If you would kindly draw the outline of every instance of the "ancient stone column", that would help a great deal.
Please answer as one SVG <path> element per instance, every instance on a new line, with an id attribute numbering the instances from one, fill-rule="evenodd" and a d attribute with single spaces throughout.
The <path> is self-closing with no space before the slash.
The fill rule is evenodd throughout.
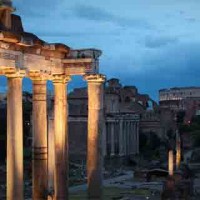
<path id="1" fill-rule="evenodd" d="M 137 138 L 137 122 L 135 122 L 133 127 L 134 131 L 134 138 L 133 136 L 134 140 L 134 154 L 137 154 L 137 141 L 138 143 Z"/>
<path id="2" fill-rule="evenodd" d="M 181 142 L 179 133 L 177 130 L 176 135 L 176 169 L 179 170 L 181 161 Z"/>
<path id="3" fill-rule="evenodd" d="M 130 121 L 128 121 L 127 124 L 127 151 L 129 156 L 131 151 L 131 149 L 130 151 L 131 147 L 131 138 L 130 125 Z"/>
<path id="4" fill-rule="evenodd" d="M 109 123 L 111 124 L 111 156 L 114 156 L 115 154 L 115 134 L 114 129 L 115 123 L 113 122 Z"/>
<path id="5" fill-rule="evenodd" d="M 7 106 L 7 200 L 23 200 L 23 128 L 22 105 L 22 78 L 19 74 L 8 75 L 8 83 Z"/>
<path id="6" fill-rule="evenodd" d="M 103 132 L 103 134 L 102 139 L 103 137 L 102 142 L 103 140 L 102 144 L 103 152 L 103 156 L 104 158 L 107 154 L 107 142 L 106 133 L 107 135 L 106 130 L 106 123 L 104 123 Z"/>
<path id="7" fill-rule="evenodd" d="M 88 128 L 87 151 L 87 173 L 88 193 L 88 197 L 93 200 L 96 199 L 101 199 L 102 197 L 102 161 L 103 163 L 102 156 L 102 147 L 101 149 L 102 135 L 103 127 L 105 122 L 104 119 L 104 109 L 103 111 L 104 103 L 104 86 L 105 78 L 103 75 L 97 74 L 99 75 L 89 75 L 85 76 L 85 80 L 87 80 L 88 84 Z"/>
<path id="8" fill-rule="evenodd" d="M 122 156 L 124 155 L 123 146 L 123 119 L 120 119 L 119 124 L 119 155 Z"/>
<path id="9" fill-rule="evenodd" d="M 174 164 L 173 159 L 174 161 L 173 154 L 173 150 L 170 150 L 168 154 L 168 168 L 169 176 L 173 176 L 174 170 Z"/>
<path id="10" fill-rule="evenodd" d="M 136 125 L 136 153 L 139 154 L 139 122 L 137 122 Z"/>
<path id="11" fill-rule="evenodd" d="M 48 120 L 48 184 L 49 196 L 53 196 L 54 186 L 54 177 L 55 159 L 55 147 L 54 140 L 55 142 L 54 135 L 54 118 L 53 107 L 52 110 L 49 111 Z"/>
<path id="12" fill-rule="evenodd" d="M 135 146 L 133 136 L 134 135 L 133 128 L 133 123 L 134 122 L 130 121 L 130 155 L 133 155 L 134 151 L 133 153 L 134 144 Z"/>
<path id="13" fill-rule="evenodd" d="M 55 140 L 55 160 L 54 179 L 55 199 L 53 200 L 64 200 L 68 199 L 68 125 L 68 113 L 66 83 L 70 82 L 70 77 L 66 77 L 60 75 L 56 76 L 55 76 L 53 81 L 54 85 L 54 92 L 55 96 L 54 101 L 54 130 L 55 136 L 54 134 Z"/>
<path id="14" fill-rule="evenodd" d="M 127 122 L 125 119 L 124 124 L 124 150 L 126 156 L 127 154 Z"/>
<path id="15" fill-rule="evenodd" d="M 46 84 L 46 80 L 43 80 L 42 77 L 34 77 L 33 79 L 32 77 L 33 85 L 33 149 L 32 154 L 33 152 L 32 160 L 33 158 L 32 165 L 32 173 L 33 185 L 32 192 L 33 200 L 46 200 L 47 198 L 48 184 L 48 167 L 47 158 L 48 154 L 47 143 L 47 101 Z"/>

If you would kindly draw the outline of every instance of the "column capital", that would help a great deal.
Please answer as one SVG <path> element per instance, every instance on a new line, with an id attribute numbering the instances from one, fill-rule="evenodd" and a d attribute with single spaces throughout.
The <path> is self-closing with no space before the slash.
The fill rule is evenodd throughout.
<path id="1" fill-rule="evenodd" d="M 30 72 L 29 71 L 28 76 L 32 81 L 47 81 L 49 79 L 49 75 L 38 72 Z"/>
<path id="2" fill-rule="evenodd" d="M 85 80 L 89 83 L 100 83 L 100 84 L 105 82 L 106 78 L 106 76 L 102 74 L 86 74 L 88 75 L 84 75 L 84 80 Z"/>
<path id="3" fill-rule="evenodd" d="M 26 73 L 25 70 L 6 70 L 5 72 L 5 76 L 8 78 L 21 78 L 25 77 Z"/>
<path id="4" fill-rule="evenodd" d="M 52 79 L 53 83 L 69 83 L 67 82 L 71 81 L 71 77 L 67 75 L 60 74 L 57 74 L 53 75 Z"/>

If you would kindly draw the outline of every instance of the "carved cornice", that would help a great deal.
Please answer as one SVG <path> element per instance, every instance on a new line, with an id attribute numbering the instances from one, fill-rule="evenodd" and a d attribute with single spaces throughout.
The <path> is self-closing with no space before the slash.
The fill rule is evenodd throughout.
<path id="1" fill-rule="evenodd" d="M 101 84 L 105 82 L 106 80 L 106 76 L 101 74 L 86 74 L 88 75 L 84 75 L 84 80 L 85 80 L 89 83 L 100 83 Z"/>
<path id="2" fill-rule="evenodd" d="M 46 43 L 33 34 L 28 33 L 24 33 L 20 34 L 12 32 L 1 30 L 0 31 L 0 38 L 1 48 L 10 50 L 19 51 L 23 53 L 29 53 L 35 55 L 40 55 L 51 58 L 57 58 L 64 59 L 68 53 L 69 53 L 70 49 L 69 47 L 63 44 L 52 44 Z M 7 45 L 3 45 L 4 42 Z"/>

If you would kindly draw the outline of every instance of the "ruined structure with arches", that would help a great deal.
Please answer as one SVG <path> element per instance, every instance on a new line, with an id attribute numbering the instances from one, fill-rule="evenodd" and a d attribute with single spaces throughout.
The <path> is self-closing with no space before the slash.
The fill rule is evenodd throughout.
<path id="1" fill-rule="evenodd" d="M 23 200 L 23 148 L 22 105 L 22 81 L 23 77 L 28 77 L 32 80 L 33 86 L 33 143 L 32 150 L 33 154 L 32 169 L 32 175 L 33 189 L 32 198 L 35 200 L 42 200 L 47 199 L 48 193 L 48 165 L 47 112 L 46 84 L 47 80 L 52 80 L 54 87 L 54 133 L 55 161 L 53 166 L 54 172 L 54 200 L 61 200 L 68 199 L 68 128 L 67 121 L 68 117 L 67 95 L 67 85 L 70 80 L 70 75 L 83 75 L 88 84 L 88 113 L 87 166 L 88 188 L 89 198 L 101 198 L 102 170 L 101 136 L 104 128 L 103 93 L 105 77 L 104 75 L 99 74 L 99 70 L 98 59 L 102 52 L 94 49 L 78 50 L 74 50 L 63 44 L 51 44 L 42 40 L 35 35 L 24 31 L 20 17 L 16 15 L 12 14 L 13 9 L 11 0 L 2 0 L 0 6 L 0 75 L 8 77 L 7 112 L 7 200 Z"/>

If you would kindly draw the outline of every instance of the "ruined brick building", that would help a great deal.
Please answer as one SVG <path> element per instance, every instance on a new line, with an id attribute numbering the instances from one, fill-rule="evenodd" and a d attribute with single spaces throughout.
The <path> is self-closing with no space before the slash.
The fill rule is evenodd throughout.
<path id="1" fill-rule="evenodd" d="M 172 111 L 175 113 L 181 111 L 185 113 L 184 120 L 185 123 L 190 123 L 191 120 L 193 116 L 198 115 L 200 115 L 200 87 L 174 87 L 176 88 L 165 89 L 161 89 L 159 92 L 159 97 L 160 107 L 162 110 L 167 109 Z"/>
<path id="2" fill-rule="evenodd" d="M 157 105 L 148 95 L 140 94 L 138 93 L 138 89 L 134 86 L 122 86 L 118 79 L 113 78 L 107 81 L 105 85 L 105 108 L 104 108 L 106 120 L 106 126 L 104 131 L 103 144 L 103 150 L 104 156 L 109 157 L 118 157 L 129 156 L 134 155 L 139 153 L 139 129 L 143 128 L 149 131 L 149 128 L 153 125 L 145 125 L 146 122 L 145 119 L 141 121 L 146 112 L 152 112 L 148 110 L 151 104 L 153 110 L 156 109 Z M 77 88 L 72 91 L 68 96 L 69 108 L 69 136 L 71 148 L 70 152 L 77 155 L 79 154 L 85 155 L 86 151 L 87 125 L 87 97 L 87 88 Z M 140 123 L 143 123 L 142 127 L 141 128 Z M 155 116 L 154 119 L 155 122 Z"/>

